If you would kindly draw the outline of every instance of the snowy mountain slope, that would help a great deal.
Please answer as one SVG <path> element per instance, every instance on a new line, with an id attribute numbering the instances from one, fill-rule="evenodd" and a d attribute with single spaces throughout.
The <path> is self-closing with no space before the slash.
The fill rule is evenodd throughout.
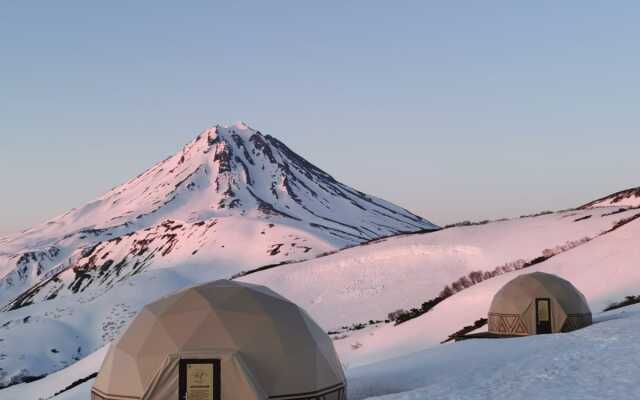
<path id="1" fill-rule="evenodd" d="M 456 227 L 432 233 L 393 237 L 307 262 L 285 265 L 241 278 L 250 281 L 269 285 L 302 305 L 328 330 L 347 324 L 383 317 L 397 308 L 413 307 L 437 294 L 443 286 L 472 270 L 491 268 L 513 259 L 537 257 L 547 248 L 586 236 L 594 236 L 610 227 L 617 221 L 633 214 L 633 210 L 612 214 L 616 209 L 599 209 L 560 213 L 467 227 Z M 178 268 L 170 268 L 179 260 L 184 260 L 191 249 L 162 236 L 185 230 L 180 236 L 195 238 L 205 227 L 174 222 L 120 239 L 125 253 L 111 247 L 114 240 L 89 249 L 75 259 L 76 269 L 66 269 L 35 290 L 27 292 L 14 306 L 28 305 L 0 314 L 0 352 L 7 356 L 0 361 L 4 382 L 53 372 L 103 346 L 117 334 L 142 305 L 182 287 L 227 276 L 242 268 L 242 257 L 255 257 L 235 251 L 222 261 L 222 246 L 207 244 Z M 371 345 L 354 351 L 352 345 L 362 342 L 357 333 L 336 343 L 348 363 L 359 363 L 359 356 L 368 356 Z M 437 343 L 445 336 L 470 321 L 465 321 L 448 326 L 429 343 Z M 133 273 L 151 256 L 161 258 L 143 274 Z M 26 342 L 46 346 L 35 354 L 29 349 L 17 344 Z M 38 343 L 42 332 L 56 332 L 43 344 Z M 126 264 L 111 263 L 107 269 L 102 268 L 109 259 L 129 260 Z M 366 332 L 376 335 L 384 333 L 389 326 Z M 83 343 L 81 351 L 71 345 L 76 342 Z M 125 276 L 129 277 L 122 283 L 111 285 Z M 215 269 L 208 261 L 213 258 L 217 260 Z M 229 242 L 241 241 L 236 237 L 231 237 Z M 83 291 L 91 280 L 93 286 Z M 238 231 L 238 223 L 231 221 Z"/>
<path id="2" fill-rule="evenodd" d="M 640 187 L 638 187 L 617 192 L 586 204 L 580 207 L 580 208 L 584 209 L 600 207 L 618 206 L 619 207 L 640 207 Z"/>
<path id="3" fill-rule="evenodd" d="M 94 201 L 16 236 L 5 238 L 5 243 L 22 248 L 32 245 L 42 246 L 49 244 L 60 236 L 77 233 L 85 229 L 105 229 L 130 224 L 150 226 L 167 219 L 195 222 L 228 215 L 274 215 L 295 221 L 303 220 L 308 223 L 316 223 L 342 240 L 357 241 L 404 231 L 411 231 L 435 227 L 422 219 L 396 206 L 348 187 L 293 152 L 284 144 L 271 136 L 266 136 L 240 123 L 230 127 L 218 126 L 206 130 L 179 152 L 159 163 L 137 177 L 113 189 Z"/>
<path id="4" fill-rule="evenodd" d="M 182 287 L 230 276 L 261 266 L 307 259 L 376 238 L 398 233 L 438 229 L 435 225 L 401 208 L 348 187 L 294 153 L 278 140 L 255 131 L 242 123 L 229 127 L 219 126 L 206 130 L 174 156 L 168 158 L 137 177 L 113 189 L 98 199 L 32 229 L 0 239 L 0 303 L 4 312 L 0 313 L 0 387 L 61 369 L 107 343 L 143 305 Z M 22 343 L 34 343 L 34 347 L 23 347 Z M 46 332 L 47 340 L 42 341 L 42 332 Z"/>
<path id="5" fill-rule="evenodd" d="M 19 400 L 17 399 L 32 400 L 49 398 L 73 383 L 90 375 L 99 369 L 109 347 L 105 346 L 100 349 L 67 368 L 47 376 L 42 379 L 29 383 L 16 385 L 0 391 L 0 398 L 4 399 Z M 84 400 L 90 398 L 90 386 L 94 380 L 92 379 L 84 390 L 75 394 Z M 53 397 L 57 400 L 73 394 L 68 392 L 65 396 L 59 396 Z"/>
<path id="6" fill-rule="evenodd" d="M 396 309 L 413 307 L 438 293 L 445 285 L 472 270 L 487 268 L 521 257 L 532 258 L 539 256 L 544 249 L 586 236 L 595 236 L 611 227 L 618 221 L 633 215 L 637 210 L 611 214 L 616 208 L 567 212 L 466 227 L 458 227 L 427 234 L 408 235 L 390 238 L 307 262 L 285 265 L 241 278 L 270 286 L 301 304 L 328 330 L 347 324 L 385 317 L 387 313 Z M 0 314 L 0 353 L 7 355 L 0 363 L 6 381 L 53 372 L 103 346 L 122 330 L 128 321 L 142 305 L 180 288 L 221 277 L 238 270 L 238 262 L 230 257 L 227 265 L 220 263 L 213 269 L 205 262 L 183 263 L 180 268 L 166 268 L 160 264 L 142 274 L 133 274 L 124 282 L 108 290 L 80 290 L 72 296 L 59 295 L 47 301 L 36 301 L 31 305 Z M 434 328 L 409 328 L 416 322 L 436 314 L 442 306 L 473 293 L 478 287 L 505 279 L 516 273 L 508 273 L 465 290 L 448 299 L 424 316 L 396 327 L 389 324 L 380 328 L 348 333 L 349 337 L 335 342 L 345 363 L 353 366 L 435 346 L 449 334 L 485 314 L 467 305 L 453 315 L 440 316 Z M 103 261 L 102 255 L 111 249 L 98 247 L 84 258 L 85 262 L 92 257 Z M 576 252 L 622 230 L 618 230 L 570 251 Z M 102 277 L 96 274 L 93 279 L 107 283 L 118 276 L 106 274 Z M 136 264 L 131 257 L 132 263 L 120 269 L 125 274 Z M 610 299 L 619 300 L 619 289 L 615 287 Z M 41 341 L 42 332 L 53 332 L 46 341 Z M 24 347 L 19 344 L 37 342 L 35 354 L 32 346 Z M 161 239 L 156 255 L 166 249 Z M 142 256 L 153 253 L 155 241 Z M 173 252 L 181 252 L 179 245 L 166 257 L 173 257 Z M 82 343 L 80 353 L 73 343 Z M 41 297 L 51 292 L 42 291 Z M 73 282 L 71 273 L 67 281 Z M 484 301 L 489 302 L 492 293 Z"/>
<path id="7" fill-rule="evenodd" d="M 185 287 L 220 278 L 220 270 L 226 270 L 225 265 L 218 269 L 202 264 L 185 264 L 178 268 L 164 268 L 152 269 L 142 274 L 134 274 L 122 283 L 105 292 L 90 290 L 79 292 L 71 298 L 62 296 L 6 312 L 0 313 L 0 376 L 5 385 L 59 371 L 83 359 L 106 345 L 120 333 L 144 305 Z M 0 400 L 4 391 L 0 390 Z"/>
<path id="8" fill-rule="evenodd" d="M 540 271 L 556 274 L 572 282 L 586 297 L 593 312 L 601 311 L 604 307 L 612 302 L 621 300 L 624 296 L 640 294 L 640 270 L 637 263 L 640 258 L 640 247 L 637 242 L 640 235 L 640 219 L 636 219 L 616 230 L 599 237 L 583 245 L 556 256 L 546 261 L 526 269 L 505 274 L 482 282 L 451 296 L 422 316 L 397 326 L 389 324 L 375 331 L 353 335 L 346 339 L 336 342 L 344 361 L 351 365 L 360 365 L 387 359 L 392 355 L 397 356 L 408 354 L 436 346 L 450 334 L 482 317 L 486 317 L 493 295 L 507 282 L 519 274 Z M 358 343 L 358 349 L 353 348 L 354 343 Z"/>
<path id="9" fill-rule="evenodd" d="M 416 304 L 424 300 L 427 290 L 421 288 L 420 269 L 412 270 L 422 257 L 429 261 L 427 267 L 437 272 L 427 276 L 436 282 L 434 289 L 446 284 L 451 276 L 443 272 L 457 260 L 460 271 L 474 270 L 473 260 L 482 259 L 490 266 L 515 257 L 536 257 L 544 248 L 588 235 L 594 236 L 637 214 L 638 210 L 620 211 L 612 208 L 566 212 L 475 226 L 452 228 L 434 233 L 399 236 L 351 249 L 313 261 L 282 266 L 247 276 L 243 280 L 287 270 L 297 284 L 302 283 L 302 271 L 340 268 L 367 269 L 381 261 L 385 269 L 395 269 L 401 277 L 405 264 L 407 276 L 388 284 L 395 289 L 375 293 L 363 289 L 358 296 L 338 296 L 345 286 L 331 287 L 343 279 L 365 288 L 376 281 L 380 271 L 362 275 L 370 281 L 359 281 L 348 274 L 331 279 L 318 273 L 306 276 L 313 283 L 287 293 L 295 284 L 287 283 L 275 288 L 288 297 L 295 298 L 329 330 L 337 324 L 329 318 L 332 312 L 339 318 L 363 320 L 371 315 L 371 305 L 384 314 L 401 302 Z M 19 393 L 57 379 L 66 386 L 70 377 L 77 378 L 96 371 L 81 368 L 77 359 L 97 362 L 92 352 L 101 348 L 119 333 L 142 305 L 182 287 L 217 278 L 219 270 L 197 263 L 174 268 L 153 268 L 142 274 L 136 274 L 107 292 L 91 291 L 78 292 L 73 298 L 62 296 L 0 314 L 0 353 L 5 355 L 0 361 L 4 381 L 63 370 L 45 380 L 6 389 L 0 395 Z M 420 397 L 431 384 L 420 379 L 444 358 L 456 372 L 468 358 L 463 351 L 450 356 L 432 356 L 432 351 L 441 352 L 459 348 L 459 344 L 439 346 L 439 342 L 452 332 L 486 314 L 490 300 L 499 287 L 520 272 L 512 272 L 480 283 L 452 296 L 421 317 L 397 326 L 386 324 L 381 327 L 352 332 L 344 339 L 336 340 L 335 344 L 353 382 L 354 398 L 414 390 L 403 395 Z M 571 279 L 587 296 L 595 312 L 611 301 L 618 301 L 625 295 L 638 293 L 640 281 L 634 262 L 639 256 L 635 238 L 640 234 L 640 218 L 591 241 L 523 271 L 545 270 Z M 416 251 L 416 261 L 410 258 L 411 250 L 419 247 L 421 240 L 427 248 L 471 246 L 481 249 L 484 256 L 473 255 L 461 261 L 454 257 L 432 257 L 428 251 Z M 390 388 L 372 384 L 380 378 L 374 373 L 382 365 L 388 365 L 387 375 L 403 383 Z M 88 382 L 61 396 L 70 399 L 86 395 L 92 383 Z M 330 294 L 310 306 L 302 302 L 318 298 L 316 285 Z M 443 380 L 441 391 L 461 381 L 453 375 L 450 380 Z M 381 362 L 371 367 L 373 372 L 360 373 L 360 366 Z M 400 380 L 408 365 L 413 368 L 408 381 Z M 394 358 L 405 355 L 408 364 Z M 515 357 L 508 362 L 528 362 Z M 411 355 L 422 351 L 416 362 Z M 373 391 L 359 391 L 370 386 L 377 389 Z M 330 296 L 336 296 L 336 302 L 328 301 Z M 48 386 L 48 394 L 57 384 Z M 480 358 L 480 363 L 492 361 Z M 48 340 L 42 340 L 44 331 Z"/>
<path id="10" fill-rule="evenodd" d="M 214 269 L 206 263 L 182 263 L 179 268 L 154 268 L 140 274 L 133 274 L 120 284 L 116 284 L 109 290 L 90 290 L 80 291 L 72 296 L 57 296 L 47 301 L 36 302 L 30 305 L 0 313 L 0 378 L 5 385 L 23 381 L 62 370 L 105 346 L 120 333 L 143 306 L 164 296 L 186 287 L 228 276 L 222 274 L 237 270 L 235 264 L 225 265 L 219 262 Z M 4 391 L 0 390 L 1 400 Z"/>
<path id="11" fill-rule="evenodd" d="M 638 212 L 632 209 L 618 214 L 617 209 L 603 208 L 595 210 L 570 211 L 466 227 L 454 227 L 431 233 L 399 236 L 344 250 L 336 254 L 299 263 L 282 266 L 242 277 L 243 281 L 266 285 L 295 301 L 306 309 L 326 328 L 332 330 L 345 325 L 373 320 L 384 320 L 389 312 L 416 307 L 438 295 L 446 285 L 473 271 L 489 271 L 501 265 L 521 259 L 528 261 L 541 256 L 544 250 L 586 237 L 591 238 L 608 229 L 617 221 Z"/>
<path id="12" fill-rule="evenodd" d="M 113 189 L 96 200 L 27 231 L 0 239 L 0 304 L 5 304 L 25 290 L 65 268 L 70 269 L 87 267 L 75 263 L 82 249 L 110 241 L 113 253 L 127 254 L 134 251 L 131 241 L 117 242 L 112 240 L 134 234 L 141 241 L 146 229 L 156 232 L 162 231 L 165 223 L 185 226 L 176 233 L 187 258 L 206 244 L 222 242 L 236 230 L 244 230 L 247 236 L 236 238 L 261 242 L 254 251 L 239 241 L 227 241 L 225 247 L 229 252 L 231 246 L 237 250 L 221 257 L 235 259 L 249 267 L 292 259 L 308 258 L 321 253 L 379 237 L 404 232 L 438 229 L 435 225 L 399 207 L 346 186 L 293 152 L 281 142 L 269 135 L 265 136 L 243 124 L 219 126 L 206 130 L 174 156 L 167 158 L 137 177 Z M 286 240 L 283 231 L 271 236 L 273 225 L 292 230 L 291 235 L 302 239 Z M 297 245 L 304 239 L 308 248 L 303 258 L 298 252 L 283 250 Z M 207 236 L 208 243 L 186 240 L 192 233 L 198 236 Z M 226 221 L 216 226 L 217 237 L 202 230 L 212 229 L 211 221 Z M 250 259 L 241 255 L 247 250 L 260 256 Z M 271 247 L 282 255 L 271 260 Z M 109 259 L 114 266 L 124 259 Z M 149 263 L 151 269 L 160 256 Z M 236 220 L 243 227 L 236 229 Z"/>
<path id="13" fill-rule="evenodd" d="M 76 251 L 65 268 L 60 268 L 59 272 L 51 271 L 50 276 L 21 294 L 5 306 L 4 311 L 59 297 L 72 296 L 87 291 L 101 294 L 134 275 L 153 269 L 181 267 L 186 261 L 191 265 L 202 265 L 211 268 L 217 276 L 228 277 L 241 270 L 257 263 L 277 263 L 294 259 L 301 259 L 334 249 L 329 243 L 323 243 L 306 232 L 290 227 L 265 223 L 260 224 L 242 217 L 225 217 L 191 224 L 168 220 L 159 225 L 119 237 Z M 251 246 L 238 246 L 249 241 Z"/>

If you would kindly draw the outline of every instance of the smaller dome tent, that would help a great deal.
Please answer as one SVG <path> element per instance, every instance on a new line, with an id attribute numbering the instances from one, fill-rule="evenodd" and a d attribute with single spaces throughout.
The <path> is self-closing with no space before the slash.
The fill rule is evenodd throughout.
<path id="1" fill-rule="evenodd" d="M 288 400 L 346 400 L 346 380 L 331 339 L 301 308 L 266 287 L 233 281 L 220 280 L 179 291 L 145 306 L 131 322 L 122 335 L 111 344 L 92 389 L 92 400 L 174 400 L 181 399 L 224 400 L 265 400 L 269 399 Z"/>
<path id="2" fill-rule="evenodd" d="M 521 336 L 548 333 L 566 332 L 582 328 L 592 323 L 592 315 L 584 295 L 573 286 L 570 282 L 555 275 L 541 272 L 535 272 L 518 276 L 503 286 L 493 298 L 488 315 L 488 329 L 491 334 Z"/>

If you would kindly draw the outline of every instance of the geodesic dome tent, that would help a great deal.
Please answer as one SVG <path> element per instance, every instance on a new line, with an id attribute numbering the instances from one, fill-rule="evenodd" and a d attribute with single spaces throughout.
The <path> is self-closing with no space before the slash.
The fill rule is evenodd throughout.
<path id="1" fill-rule="evenodd" d="M 555 275 L 541 272 L 536 272 L 518 276 L 503 286 L 493 298 L 488 315 L 488 328 L 489 332 L 501 335 L 530 335 L 546 333 L 567 332 L 584 327 L 592 323 L 592 315 L 584 295 L 573 286 L 570 282 Z"/>
<path id="2" fill-rule="evenodd" d="M 330 338 L 301 308 L 266 287 L 232 281 L 220 280 L 180 291 L 144 307 L 120 337 L 112 343 L 92 389 L 92 400 L 265 400 L 269 399 L 286 400 L 310 399 L 327 400 L 346 400 L 346 383 L 344 374 Z"/>

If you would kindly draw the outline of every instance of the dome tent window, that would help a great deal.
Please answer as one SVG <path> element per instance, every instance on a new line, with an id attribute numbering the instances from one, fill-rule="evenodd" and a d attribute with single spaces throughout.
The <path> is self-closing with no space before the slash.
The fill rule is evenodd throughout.
<path id="1" fill-rule="evenodd" d="M 180 291 L 144 307 L 120 337 L 111 345 L 92 389 L 92 400 L 174 400 L 178 399 L 225 400 L 241 399 L 252 400 L 297 400 L 308 399 L 331 400 L 346 400 L 346 383 L 343 371 L 329 336 L 299 307 L 266 287 L 232 281 L 220 280 Z"/>
<path id="2" fill-rule="evenodd" d="M 568 281 L 555 275 L 541 272 L 535 272 L 518 276 L 503 286 L 494 297 L 488 315 L 488 331 L 493 334 L 508 336 L 520 336 L 549 333 L 566 332 L 582 328 L 592 323 L 592 315 L 584 295 Z"/>

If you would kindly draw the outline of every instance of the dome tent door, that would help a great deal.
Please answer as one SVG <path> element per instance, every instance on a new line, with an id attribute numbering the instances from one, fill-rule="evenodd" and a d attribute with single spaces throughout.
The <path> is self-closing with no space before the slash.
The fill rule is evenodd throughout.
<path id="1" fill-rule="evenodd" d="M 179 400 L 221 400 L 221 388 L 220 359 L 181 359 L 179 363 Z"/>
<path id="2" fill-rule="evenodd" d="M 552 332 L 551 325 L 551 321 L 550 298 L 536 298 L 536 334 L 548 334 Z"/>

